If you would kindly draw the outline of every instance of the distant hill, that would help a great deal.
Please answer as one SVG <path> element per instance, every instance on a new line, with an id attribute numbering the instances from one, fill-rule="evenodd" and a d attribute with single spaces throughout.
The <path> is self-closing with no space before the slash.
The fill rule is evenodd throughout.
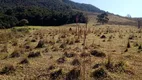
<path id="1" fill-rule="evenodd" d="M 25 7 L 34 7 L 32 6 L 36 7 L 34 6 L 39 7 L 46 8 L 50 10 L 54 10 L 58 11 L 69 10 L 74 9 L 83 11 L 94 12 L 105 12 L 96 7 L 92 5 L 88 4 L 83 4 L 74 2 L 70 0 L 0 0 L 0 7 L 5 8 L 9 8 L 20 7 L 24 6 Z"/>
<path id="2" fill-rule="evenodd" d="M 90 4 L 78 3 L 74 2 L 70 0 L 61 0 L 68 5 L 73 9 L 84 11 L 91 12 L 96 12 L 101 13 L 105 11 L 101 10 L 98 8 Z"/>

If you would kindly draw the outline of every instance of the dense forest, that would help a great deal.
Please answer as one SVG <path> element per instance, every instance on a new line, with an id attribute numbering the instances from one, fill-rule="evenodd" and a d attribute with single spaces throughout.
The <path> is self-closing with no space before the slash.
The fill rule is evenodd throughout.
<path id="1" fill-rule="evenodd" d="M 55 25 L 54 26 L 66 24 L 70 23 L 74 23 L 76 19 L 76 16 L 80 17 L 79 18 L 79 22 L 84 23 L 85 21 L 85 17 L 81 11 L 100 12 L 104 12 L 99 9 L 91 5 L 85 4 L 81 4 L 73 2 L 69 0 L 0 0 L 0 26 L 1 28 L 5 27 L 6 28 L 10 28 L 16 25 L 18 26 L 22 26 L 24 24 L 21 24 L 21 20 L 25 19 L 26 20 L 29 22 L 28 25 L 34 25 L 51 26 Z M 74 10 L 75 9 L 77 10 Z"/>

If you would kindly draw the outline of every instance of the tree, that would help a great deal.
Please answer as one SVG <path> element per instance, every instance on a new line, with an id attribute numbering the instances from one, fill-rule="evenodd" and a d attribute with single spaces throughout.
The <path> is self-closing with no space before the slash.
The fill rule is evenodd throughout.
<path id="1" fill-rule="evenodd" d="M 109 20 L 108 15 L 106 12 L 104 13 L 103 13 L 97 16 L 97 22 L 103 24 L 108 23 Z"/>
<path id="2" fill-rule="evenodd" d="M 129 14 L 128 13 L 126 17 L 128 18 L 131 18 L 131 15 Z"/>
<path id="3" fill-rule="evenodd" d="M 13 15 L 13 10 L 12 9 L 8 9 L 5 13 L 7 15 Z"/>
<path id="4" fill-rule="evenodd" d="M 0 15 L 0 23 L 1 27 L 0 28 L 3 26 L 6 28 L 10 28 L 15 26 L 16 25 L 18 21 L 16 17 L 6 15 L 2 15 L 1 17 Z"/>
<path id="5" fill-rule="evenodd" d="M 26 19 L 23 19 L 19 21 L 19 26 L 24 26 L 30 22 Z"/>

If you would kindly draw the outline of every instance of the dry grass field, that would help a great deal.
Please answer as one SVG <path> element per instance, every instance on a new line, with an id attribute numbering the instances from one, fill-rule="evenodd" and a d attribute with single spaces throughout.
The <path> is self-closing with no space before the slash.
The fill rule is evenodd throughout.
<path id="1" fill-rule="evenodd" d="M 82 23 L 79 28 L 75 25 L 66 25 L 58 27 L 36 27 L 30 26 L 23 28 L 15 28 L 4 30 L 0 30 L 0 80 L 142 80 L 142 31 L 133 26 L 111 25 L 94 26 L 94 27 L 90 26 L 86 29 Z"/>

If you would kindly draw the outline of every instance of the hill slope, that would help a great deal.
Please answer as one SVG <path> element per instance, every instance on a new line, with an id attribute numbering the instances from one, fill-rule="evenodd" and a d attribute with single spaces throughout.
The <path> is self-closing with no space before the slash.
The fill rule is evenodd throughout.
<path id="1" fill-rule="evenodd" d="M 96 12 L 101 13 L 105 11 L 101 10 L 98 8 L 90 4 L 86 4 L 82 3 L 81 5 L 81 3 L 77 3 L 69 0 L 62 0 L 63 2 L 72 7 L 72 9 L 75 9 L 83 11 L 92 12 Z"/>
<path id="2" fill-rule="evenodd" d="M 68 0 L 0 0 L 0 4 L 1 2 L 0 6 L 3 7 L 13 8 L 14 7 L 25 6 L 29 7 L 30 6 L 36 6 L 49 9 L 50 10 L 56 10 L 56 11 L 60 10 L 64 11 L 62 10 L 69 10 L 74 9 L 83 11 L 96 12 L 103 12 L 103 11 L 96 7 L 89 4 L 84 4 L 76 3 L 72 1 Z"/>

